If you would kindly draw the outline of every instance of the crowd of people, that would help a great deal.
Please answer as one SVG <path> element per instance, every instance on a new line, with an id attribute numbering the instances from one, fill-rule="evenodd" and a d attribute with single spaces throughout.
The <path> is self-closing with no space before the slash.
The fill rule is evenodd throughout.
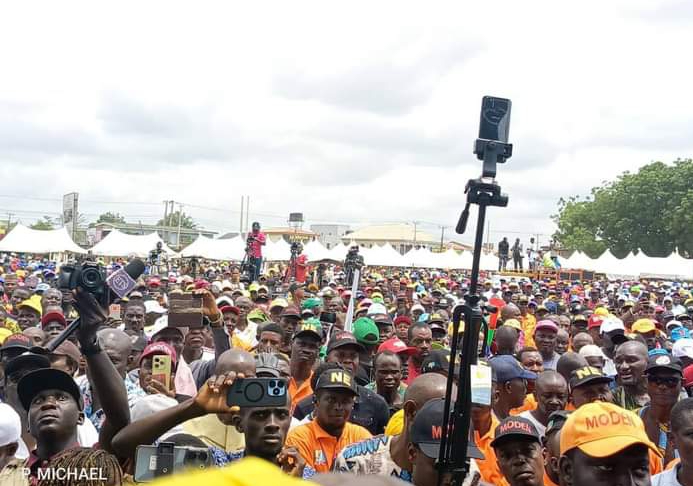
<path id="1" fill-rule="evenodd" d="M 159 479 L 166 483 L 247 484 L 233 479 L 244 478 L 255 484 L 292 484 L 301 480 L 329 484 L 371 484 L 412 483 L 417 486 L 449 485 L 450 477 L 437 466 L 451 359 L 452 314 L 469 290 L 470 281 L 463 272 L 363 267 L 353 296 L 339 265 L 302 284 L 275 271 L 256 252 L 253 280 L 244 279 L 240 266 L 219 263 L 193 276 L 174 271 L 140 278 L 132 292 L 105 309 L 85 290 L 58 288 L 59 265 L 25 255 L 8 257 L 0 270 L 2 307 L 0 322 L 0 485 L 121 485 L 162 473 L 151 458 L 172 444 L 206 465 L 204 473 L 175 469 Z M 479 366 L 490 368 L 490 402 L 473 404 L 467 485 L 560 486 L 693 485 L 693 287 L 684 282 L 642 281 L 567 281 L 488 274 L 479 279 L 484 316 L 480 329 L 459 323 L 459 333 L 478 332 Z M 235 383 L 255 377 L 286 380 L 285 400 L 266 406 L 229 406 L 227 396 Z M 177 293 L 194 293 L 202 299 L 202 325 L 186 327 L 168 325 L 169 301 Z M 56 347 L 50 344 L 78 317 L 78 329 Z M 166 381 L 157 366 L 163 356 L 171 365 Z M 109 263 L 110 271 L 126 262 Z"/>

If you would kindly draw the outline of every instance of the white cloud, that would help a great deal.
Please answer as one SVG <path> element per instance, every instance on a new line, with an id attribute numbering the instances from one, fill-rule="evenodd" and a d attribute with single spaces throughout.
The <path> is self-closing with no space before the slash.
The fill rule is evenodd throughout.
<path id="1" fill-rule="evenodd" d="M 187 208 L 206 227 L 226 232 L 237 228 L 241 194 L 251 194 L 251 217 L 272 225 L 284 223 L 290 211 L 303 211 L 308 221 L 337 222 L 423 221 L 454 226 L 464 203 L 465 180 L 480 174 L 481 164 L 470 151 L 476 134 L 481 96 L 488 93 L 513 99 L 511 134 L 515 156 L 498 170 L 499 182 L 510 195 L 509 208 L 490 210 L 492 241 L 506 232 L 550 235 L 558 197 L 588 193 L 592 186 L 654 160 L 691 156 L 693 99 L 689 94 L 690 69 L 686 62 L 693 39 L 689 2 L 626 1 L 565 3 L 545 0 L 536 2 L 327 2 L 309 1 L 242 4 L 223 2 L 120 2 L 106 6 L 92 2 L 14 2 L 0 7 L 0 161 L 3 195 L 17 195 L 27 199 L 0 198 L 0 213 L 12 211 L 26 221 L 60 210 L 60 195 L 80 191 L 83 211 L 92 217 L 105 210 L 119 211 L 134 221 L 155 222 L 164 210 L 159 201 L 174 199 L 195 205 Z M 229 208 L 226 212 L 201 208 Z"/>

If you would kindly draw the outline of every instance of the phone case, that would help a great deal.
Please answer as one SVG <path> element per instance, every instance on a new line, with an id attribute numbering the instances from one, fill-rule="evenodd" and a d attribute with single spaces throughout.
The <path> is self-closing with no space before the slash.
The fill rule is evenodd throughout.
<path id="1" fill-rule="evenodd" d="M 230 388 L 227 394 L 227 406 L 250 407 L 281 407 L 287 405 L 287 399 L 288 387 L 286 379 L 278 378 L 247 378 L 236 380 Z"/>
<path id="2" fill-rule="evenodd" d="M 166 389 L 170 389 L 171 373 L 171 360 L 170 356 L 162 355 L 155 355 L 152 359 L 152 378 L 166 385 Z"/>

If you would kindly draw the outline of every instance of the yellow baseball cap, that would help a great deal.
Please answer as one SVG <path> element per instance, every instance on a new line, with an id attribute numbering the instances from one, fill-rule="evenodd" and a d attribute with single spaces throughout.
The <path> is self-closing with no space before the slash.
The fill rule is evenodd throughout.
<path id="1" fill-rule="evenodd" d="M 18 308 L 29 308 L 37 312 L 41 317 L 42 313 L 41 297 L 38 295 L 33 295 L 33 296 L 25 300 L 18 305 Z"/>
<path id="2" fill-rule="evenodd" d="M 593 402 L 580 407 L 569 416 L 561 431 L 560 440 L 560 452 L 563 456 L 567 451 L 578 448 L 584 453 L 591 457 L 600 458 L 611 456 L 635 444 L 641 444 L 646 446 L 659 456 L 662 457 L 657 448 L 648 438 L 643 422 L 637 414 L 610 403 L 602 402 Z"/>
<path id="3" fill-rule="evenodd" d="M 631 328 L 633 333 L 638 333 L 642 334 L 654 331 L 656 330 L 656 326 L 652 320 L 648 318 L 644 318 L 636 320 Z"/>
<path id="4" fill-rule="evenodd" d="M 506 326 L 517 329 L 518 331 L 522 331 L 522 326 L 519 320 L 515 319 L 510 319 L 503 321 L 503 325 Z"/>
<path id="5" fill-rule="evenodd" d="M 594 311 L 594 315 L 603 316 L 608 316 L 609 314 L 609 310 L 603 307 L 597 307 Z"/>

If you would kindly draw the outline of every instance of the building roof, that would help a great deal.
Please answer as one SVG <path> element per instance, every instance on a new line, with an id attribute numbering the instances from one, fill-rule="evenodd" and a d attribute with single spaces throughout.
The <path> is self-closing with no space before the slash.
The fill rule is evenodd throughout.
<path id="1" fill-rule="evenodd" d="M 434 237 L 418 228 L 415 229 L 414 225 L 406 224 L 384 224 L 382 225 L 374 225 L 361 228 L 351 233 L 342 236 L 342 240 L 348 242 L 352 240 L 358 241 L 406 242 L 431 243 L 437 241 Z"/>
<path id="2" fill-rule="evenodd" d="M 292 234 L 307 237 L 318 237 L 317 233 L 312 231 L 300 228 L 288 227 L 273 227 L 271 228 L 261 229 L 262 232 L 268 235 L 288 235 Z"/>

